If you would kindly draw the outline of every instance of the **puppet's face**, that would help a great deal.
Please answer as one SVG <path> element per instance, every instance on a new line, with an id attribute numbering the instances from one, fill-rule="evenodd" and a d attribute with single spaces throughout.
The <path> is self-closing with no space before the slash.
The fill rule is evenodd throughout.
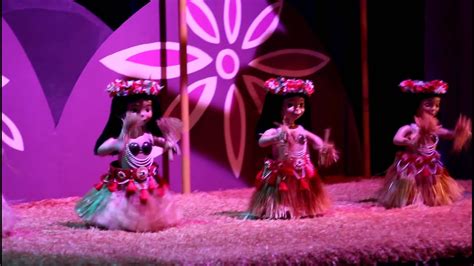
<path id="1" fill-rule="evenodd" d="M 287 122 L 293 122 L 302 116 L 305 110 L 305 102 L 304 98 L 299 96 L 295 96 L 295 97 L 288 98 L 283 101 L 282 112 L 283 118 L 287 120 L 289 121 Z"/>
<path id="2" fill-rule="evenodd" d="M 424 114 L 428 114 L 432 116 L 436 116 L 440 108 L 441 97 L 432 97 L 430 98 L 428 98 L 421 101 L 419 108 L 418 113 L 420 116 Z"/>
<path id="3" fill-rule="evenodd" d="M 152 111 L 152 101 L 150 100 L 138 100 L 138 101 L 131 103 L 127 106 L 127 112 L 131 112 L 138 115 L 142 120 L 142 121 L 145 125 L 151 118 L 153 114 Z"/>

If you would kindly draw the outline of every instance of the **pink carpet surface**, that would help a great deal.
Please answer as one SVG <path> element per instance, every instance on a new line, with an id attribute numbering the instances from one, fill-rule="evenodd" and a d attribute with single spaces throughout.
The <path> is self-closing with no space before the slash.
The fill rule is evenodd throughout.
<path id="1" fill-rule="evenodd" d="M 151 233 L 138 233 L 122 231 L 110 231 L 86 227 L 76 215 L 73 209 L 79 197 L 45 200 L 12 205 L 18 217 L 13 235 L 2 239 L 2 265 L 148 265 L 161 264 L 184 265 L 247 264 L 301 264 L 335 265 L 356 264 L 369 265 L 402 262 L 424 262 L 442 259 L 457 258 L 472 258 L 472 181 L 458 181 L 466 190 L 463 199 L 449 206 L 433 207 L 414 206 L 395 209 L 384 209 L 373 200 L 376 192 L 383 184 L 380 178 L 375 178 L 325 185 L 333 203 L 331 210 L 325 216 L 295 220 L 246 220 L 234 217 L 233 214 L 245 211 L 253 188 L 206 192 L 196 192 L 189 194 L 176 194 L 176 199 L 184 211 L 184 220 L 178 226 Z"/>

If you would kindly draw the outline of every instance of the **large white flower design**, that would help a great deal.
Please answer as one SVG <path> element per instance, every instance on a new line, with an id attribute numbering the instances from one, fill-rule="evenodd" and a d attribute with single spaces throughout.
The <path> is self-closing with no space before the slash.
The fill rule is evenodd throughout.
<path id="1" fill-rule="evenodd" d="M 223 127 L 226 146 L 227 158 L 235 177 L 239 177 L 241 172 L 246 139 L 246 109 L 240 89 L 235 82 L 238 71 L 244 65 L 272 75 L 281 75 L 295 77 L 301 77 L 313 74 L 323 67 L 329 62 L 329 58 L 325 55 L 316 51 L 304 49 L 283 49 L 274 51 L 256 58 L 248 59 L 239 55 L 248 51 L 254 52 L 255 49 L 270 38 L 280 24 L 279 16 L 282 9 L 283 1 L 279 0 L 260 11 L 243 35 L 241 34 L 243 5 L 242 0 L 223 0 L 223 35 L 212 8 L 203 0 L 188 0 L 187 7 L 187 23 L 190 30 L 204 42 L 214 45 L 213 49 L 198 48 L 194 43 L 187 46 L 188 60 L 188 74 L 197 72 L 207 67 L 215 66 L 215 76 L 210 76 L 196 81 L 188 86 L 188 92 L 201 91 L 197 103 L 191 112 L 190 119 L 191 128 L 196 124 L 213 100 L 217 87 L 227 89 L 224 105 Z M 100 62 L 110 69 L 118 73 L 137 78 L 144 78 L 161 79 L 160 62 L 161 49 L 165 46 L 167 59 L 170 63 L 166 67 L 166 79 L 173 79 L 179 77 L 179 42 L 157 42 L 136 45 L 102 58 Z M 252 75 L 242 75 L 245 86 L 258 112 L 260 113 L 265 92 L 263 88 L 264 81 Z M 303 63 L 295 68 L 289 69 L 284 67 L 285 58 L 299 59 Z M 171 114 L 179 105 L 180 97 L 177 96 L 166 111 L 165 115 Z"/>
<path id="2" fill-rule="evenodd" d="M 19 151 L 23 151 L 24 149 L 24 145 L 22 136 L 19 130 L 15 124 L 6 114 L 2 112 L 2 142 L 14 149 Z M 9 79 L 2 75 L 2 91 L 4 86 L 5 86 L 9 83 Z M 6 127 L 9 131 L 11 135 L 8 134 L 3 128 L 3 126 L 7 126 Z"/>

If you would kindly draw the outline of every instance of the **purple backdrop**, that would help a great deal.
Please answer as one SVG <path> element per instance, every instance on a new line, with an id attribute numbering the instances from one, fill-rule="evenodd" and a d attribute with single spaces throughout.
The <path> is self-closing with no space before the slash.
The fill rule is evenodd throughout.
<path id="1" fill-rule="evenodd" d="M 50 1 L 18 7 L 12 4 L 4 8 L 2 16 L 2 104 L 2 134 L 3 146 L 2 176 L 3 192 L 9 200 L 31 200 L 83 195 L 106 169 L 112 157 L 93 156 L 93 146 L 104 125 L 109 113 L 110 99 L 105 92 L 105 87 L 111 80 L 125 76 L 160 79 L 168 85 L 161 95 L 164 115 L 179 116 L 179 86 L 177 2 L 170 0 L 166 2 L 166 10 L 158 10 L 158 1 L 152 1 L 132 16 L 113 33 L 103 23 L 73 2 Z M 261 161 L 262 152 L 255 144 L 254 129 L 264 96 L 263 81 L 271 76 L 284 75 L 311 79 L 315 81 L 317 91 L 312 99 L 313 131 L 320 136 L 326 127 L 333 127 L 332 138 L 343 152 L 341 162 L 330 170 L 336 174 L 359 174 L 361 153 L 359 140 L 352 111 L 334 66 L 317 39 L 296 12 L 280 1 L 227 0 L 223 1 L 188 1 L 188 63 L 191 121 L 191 158 L 192 190 L 214 190 L 250 186 Z M 181 191 L 180 156 L 170 163 L 170 180 L 173 191 Z M 160 40 L 160 30 L 165 26 L 167 34 L 166 40 Z M 166 15 L 166 25 L 159 25 L 159 14 Z M 166 64 L 159 58 L 166 53 Z"/>

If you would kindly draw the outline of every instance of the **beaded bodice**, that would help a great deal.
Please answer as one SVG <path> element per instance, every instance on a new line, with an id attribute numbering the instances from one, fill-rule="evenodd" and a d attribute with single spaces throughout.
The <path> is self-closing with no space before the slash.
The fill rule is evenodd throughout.
<path id="1" fill-rule="evenodd" d="M 286 139 L 280 141 L 274 145 L 272 149 L 273 153 L 273 157 L 277 160 L 285 161 L 304 157 L 307 153 L 307 138 L 304 129 L 300 126 L 294 129 L 290 129 Z M 278 127 L 277 134 L 281 134 L 280 133 L 282 129 Z"/>
<path id="2" fill-rule="evenodd" d="M 418 145 L 415 147 L 415 151 L 419 154 L 425 156 L 430 156 L 436 153 L 437 151 L 436 152 L 437 145 L 439 141 L 439 137 L 435 134 L 431 134 L 428 136 L 424 136 L 422 140 L 418 141 Z M 419 134 L 419 127 L 415 124 L 411 124 L 412 129 L 415 134 Z"/>
<path id="3" fill-rule="evenodd" d="M 130 168 L 149 167 L 153 162 L 153 158 L 151 152 L 153 145 L 153 138 L 150 133 L 146 133 L 134 139 L 130 139 L 126 146 L 121 159 L 121 166 L 125 169 Z"/>

